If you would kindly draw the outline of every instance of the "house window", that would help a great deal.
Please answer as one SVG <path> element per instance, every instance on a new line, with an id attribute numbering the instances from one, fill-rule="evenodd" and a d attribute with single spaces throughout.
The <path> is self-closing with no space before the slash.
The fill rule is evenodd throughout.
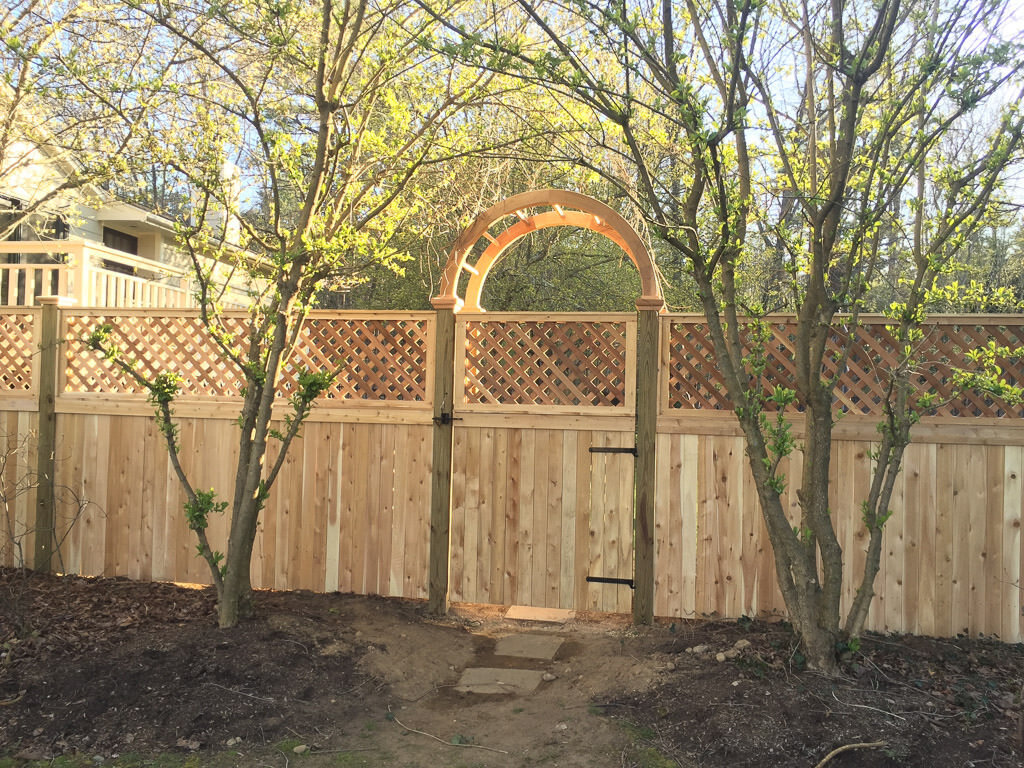
<path id="1" fill-rule="evenodd" d="M 138 255 L 138 238 L 123 232 L 107 227 L 103 227 L 103 242 L 106 247 L 135 255 Z"/>
<path id="2" fill-rule="evenodd" d="M 138 255 L 138 237 L 104 226 L 103 231 L 103 242 L 106 247 L 134 255 Z M 102 259 L 102 265 L 104 269 L 130 275 L 136 274 L 136 268 L 127 264 L 123 264 L 111 259 Z"/>

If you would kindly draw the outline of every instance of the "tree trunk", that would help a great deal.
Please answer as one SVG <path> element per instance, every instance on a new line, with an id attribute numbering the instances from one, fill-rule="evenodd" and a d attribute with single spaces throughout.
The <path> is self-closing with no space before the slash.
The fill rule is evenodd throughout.
<path id="1" fill-rule="evenodd" d="M 837 644 L 840 638 L 838 633 L 816 621 L 816 617 L 812 616 L 796 628 L 801 638 L 808 668 L 818 671 L 833 677 L 839 673 L 839 667 L 837 659 Z M 807 595 L 807 602 L 812 606 L 818 602 L 815 596 Z M 812 614 L 825 609 L 821 605 L 816 612 L 812 608 Z"/>
<path id="2" fill-rule="evenodd" d="M 250 498 L 241 509 L 236 510 L 227 552 L 227 572 L 225 576 L 223 593 L 218 609 L 218 621 L 221 628 L 234 627 L 240 619 L 251 617 L 253 612 L 251 580 L 250 575 L 251 557 L 260 507 Z"/>

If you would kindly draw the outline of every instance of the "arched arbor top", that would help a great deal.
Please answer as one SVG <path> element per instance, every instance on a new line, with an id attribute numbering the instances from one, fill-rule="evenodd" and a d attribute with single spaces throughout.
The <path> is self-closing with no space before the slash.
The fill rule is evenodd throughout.
<path id="1" fill-rule="evenodd" d="M 607 237 L 623 250 L 638 270 L 641 280 L 641 294 L 636 303 L 638 309 L 663 309 L 664 300 L 654 264 L 649 252 L 639 235 L 625 219 L 610 207 L 589 196 L 565 190 L 544 189 L 522 193 L 503 200 L 480 214 L 460 236 L 451 250 L 442 276 L 440 293 L 431 300 L 434 308 L 482 312 L 481 295 L 489 272 L 512 244 L 533 231 L 558 226 L 571 226 L 589 230 Z M 509 216 L 516 216 L 516 221 L 495 236 L 488 231 L 497 222 Z M 482 238 L 490 242 L 472 265 L 470 261 L 474 247 Z M 458 296 L 458 283 L 463 270 L 470 275 L 464 298 Z"/>

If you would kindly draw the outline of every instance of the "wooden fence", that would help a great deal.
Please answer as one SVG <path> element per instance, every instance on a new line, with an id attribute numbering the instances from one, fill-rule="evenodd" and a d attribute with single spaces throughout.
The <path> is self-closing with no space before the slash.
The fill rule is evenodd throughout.
<path id="1" fill-rule="evenodd" d="M 440 313 L 313 313 L 294 366 L 319 368 L 345 361 L 345 373 L 315 409 L 269 498 L 254 548 L 253 581 L 257 586 L 427 597 L 431 587 L 431 499 L 442 477 L 451 483 L 442 531 L 451 556 L 443 562 L 451 600 L 627 612 L 635 595 L 628 585 L 590 579 L 631 581 L 642 548 L 634 528 L 634 469 L 643 335 L 636 315 L 463 315 L 454 318 L 455 376 L 446 402 L 437 383 Z M 83 345 L 82 338 L 99 323 L 111 323 L 118 345 L 138 358 L 141 372 L 176 369 L 186 380 L 176 411 L 181 419 L 182 460 L 197 486 L 229 490 L 236 447 L 239 376 L 215 355 L 194 310 L 64 310 L 51 306 L 0 313 L 0 426 L 9 459 L 3 478 L 5 535 L 0 564 L 44 557 L 46 508 L 55 509 L 59 547 L 53 567 L 68 572 L 198 582 L 209 580 L 181 513 L 182 497 L 142 392 Z M 871 629 L 950 636 L 963 632 L 1022 641 L 1021 532 L 1024 420 L 981 395 L 969 393 L 918 424 L 897 489 L 869 622 Z M 665 316 L 658 320 L 653 512 L 654 612 L 661 616 L 752 616 L 782 613 L 771 553 L 735 419 L 722 392 L 701 317 Z M 858 503 L 867 485 L 878 404 L 876 367 L 885 365 L 892 347 L 882 322 L 865 326 L 839 396 L 846 413 L 836 427 L 831 505 L 851 575 L 863 561 L 865 538 Z M 940 319 L 928 336 L 933 362 L 919 373 L 922 387 L 942 391 L 948 368 L 968 349 L 991 338 L 1016 347 L 1024 337 L 1022 318 L 954 317 Z M 791 324 L 779 317 L 770 346 L 770 374 L 784 383 L 791 365 Z M 17 478 L 45 474 L 51 443 L 57 503 L 52 505 L 33 490 L 17 494 Z M 452 428 L 451 472 L 436 460 L 436 417 Z M 92 502 L 72 526 L 66 489 Z M 227 519 L 218 518 L 209 531 L 215 544 L 226 539 Z M 791 488 L 799 480 L 799 461 L 786 468 Z M 284 375 L 286 395 L 296 371 Z M 795 492 L 787 500 L 796 515 Z"/>

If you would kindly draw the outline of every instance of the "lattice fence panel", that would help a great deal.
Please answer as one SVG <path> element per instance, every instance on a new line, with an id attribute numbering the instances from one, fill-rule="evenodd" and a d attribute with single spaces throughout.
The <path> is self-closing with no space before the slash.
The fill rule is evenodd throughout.
<path id="1" fill-rule="evenodd" d="M 307 320 L 303 330 L 303 337 L 296 349 L 291 363 L 283 374 L 280 391 L 283 396 L 295 392 L 298 370 L 331 370 L 341 365 L 344 369 L 324 396 L 333 399 L 349 399 L 422 402 L 427 398 L 428 342 L 428 322 L 423 319 L 348 319 L 315 318 Z"/>
<path id="2" fill-rule="evenodd" d="M 572 406 L 625 406 L 627 371 L 627 326 L 626 322 L 468 321 L 466 328 L 465 402 L 469 404 Z"/>
<path id="3" fill-rule="evenodd" d="M 131 393 L 145 392 L 137 383 L 87 347 L 84 340 L 97 326 L 108 322 L 113 328 L 111 339 L 129 359 L 137 361 L 137 372 L 148 379 L 163 371 L 173 371 L 184 377 L 181 393 L 186 396 L 240 395 L 244 380 L 234 363 L 224 359 L 197 316 L 164 317 L 148 315 L 70 315 L 66 326 L 67 369 L 65 392 Z M 427 321 L 422 319 L 353 319 L 311 318 L 305 322 L 297 349 L 282 374 L 278 395 L 286 398 L 295 392 L 298 371 L 344 368 L 332 387 L 322 395 L 324 399 L 406 401 L 424 401 L 427 393 Z M 244 318 L 227 318 L 227 325 L 244 343 Z"/>
<path id="4" fill-rule="evenodd" d="M 89 349 L 85 339 L 101 324 L 112 325 L 111 341 L 127 359 L 135 361 L 137 372 L 148 380 L 162 372 L 175 372 L 184 379 L 180 392 L 184 396 L 239 395 L 244 381 L 234 363 L 224 359 L 197 316 L 112 315 L 68 315 L 65 332 L 67 347 L 65 391 L 80 393 L 145 393 L 145 389 L 97 353 Z M 231 331 L 241 334 L 244 321 L 238 318 L 227 318 L 226 324 Z"/>
<path id="5" fill-rule="evenodd" d="M 34 335 L 34 316 L 29 314 L 5 314 L 0 314 L 0 392 L 11 392 L 22 393 L 32 390 L 32 372 L 33 358 L 37 351 L 37 342 Z"/>
<path id="6" fill-rule="evenodd" d="M 991 339 L 1001 346 L 1013 348 L 1024 347 L 1024 322 L 1007 325 L 939 321 L 929 325 L 917 352 L 919 359 L 929 361 L 921 365 L 914 378 L 920 394 L 935 393 L 943 404 L 932 411 L 932 415 L 990 417 L 1024 414 L 1024 408 L 1008 409 L 1005 404 L 979 392 L 961 392 L 955 397 L 950 375 L 955 368 L 968 368 L 965 352 L 986 345 Z M 672 323 L 670 346 L 669 407 L 725 410 L 732 409 L 719 371 L 706 322 Z M 854 328 L 855 337 L 844 374 L 836 390 L 836 403 L 843 412 L 876 415 L 881 413 L 888 377 L 899 356 L 896 342 L 882 321 Z M 769 388 L 775 384 L 795 389 L 795 362 L 796 326 L 794 321 L 771 322 L 772 338 L 766 348 L 767 364 L 764 376 Z M 1000 364 L 1009 381 L 1024 384 L 1024 360 L 1001 360 Z M 836 325 L 832 341 L 837 347 L 848 339 L 849 329 Z M 835 373 L 835 362 L 827 355 L 822 372 L 828 377 Z"/>

